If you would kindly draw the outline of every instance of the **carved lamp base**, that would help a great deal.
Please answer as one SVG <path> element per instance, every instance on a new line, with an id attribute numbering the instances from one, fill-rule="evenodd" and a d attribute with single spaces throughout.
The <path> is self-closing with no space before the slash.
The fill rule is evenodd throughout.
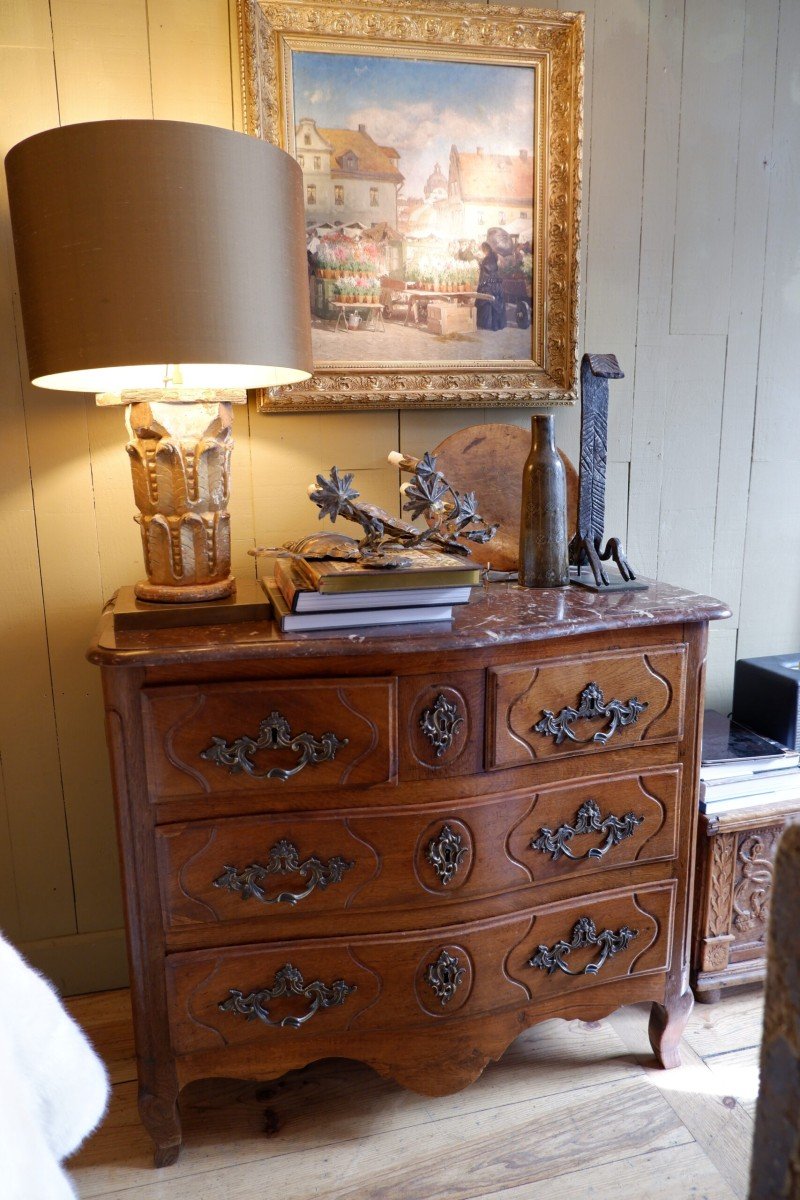
<path id="1" fill-rule="evenodd" d="M 193 603 L 230 597 L 236 590 L 231 572 L 229 498 L 232 439 L 232 403 L 246 402 L 245 392 L 165 393 L 124 393 L 117 401 L 126 404 L 126 422 L 130 439 L 126 447 L 130 460 L 147 577 L 134 587 L 137 599 L 162 603 Z"/>

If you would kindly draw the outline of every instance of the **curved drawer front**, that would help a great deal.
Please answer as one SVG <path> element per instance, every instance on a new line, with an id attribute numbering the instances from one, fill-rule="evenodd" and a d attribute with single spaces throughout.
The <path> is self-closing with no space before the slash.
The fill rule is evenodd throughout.
<path id="1" fill-rule="evenodd" d="M 381 814 L 315 817 L 301 813 L 162 826 L 156 832 L 165 927 L 173 929 L 220 922 L 259 921 L 265 934 L 277 926 L 290 933 L 298 915 L 418 907 L 488 895 L 530 884 L 531 873 L 503 848 L 509 833 L 531 809 L 531 797 L 523 792 L 477 804 Z"/>
<path id="2" fill-rule="evenodd" d="M 533 998 L 544 1001 L 551 996 L 581 990 L 597 983 L 667 968 L 670 959 L 672 921 L 676 883 L 667 885 L 597 894 L 538 911 L 529 935 L 511 951 L 507 964 L 508 976 L 524 983 Z"/>
<path id="3" fill-rule="evenodd" d="M 570 989 L 580 990 L 613 979 L 663 970 L 668 962 L 674 884 L 604 894 L 496 920 L 399 935 L 309 940 L 291 943 L 169 955 L 166 968 L 172 1038 L 179 1054 L 253 1041 L 333 1037 L 353 1032 L 428 1027 L 434 1022 L 524 1007 L 532 1001 Z M 577 974 L 534 962 L 541 950 L 560 961 Z M 579 922 L 584 941 L 574 949 L 558 948 L 572 938 Z M 326 1053 L 337 1054 L 337 1043 L 332 1040 Z M 597 971 L 586 970 L 594 961 Z"/>
<path id="4" fill-rule="evenodd" d="M 153 800 L 200 798 L 223 793 L 260 793 L 364 787 L 396 780 L 396 682 L 393 678 L 285 681 L 148 688 L 141 692 L 150 794 Z"/>
<path id="5" fill-rule="evenodd" d="M 579 783 L 573 783 L 543 790 L 536 795 L 532 808 L 509 836 L 509 855 L 526 866 L 534 883 L 584 876 L 623 865 L 673 859 L 677 852 L 679 803 L 682 768 L 676 766 L 637 772 L 625 772 Z"/>
<path id="6" fill-rule="evenodd" d="M 371 815 L 323 816 L 300 814 L 234 818 L 161 826 L 156 833 L 165 928 L 170 929 L 244 921 L 257 921 L 266 933 L 277 928 L 290 934 L 300 915 L 440 907 L 463 900 L 486 897 L 556 879 L 581 877 L 606 869 L 675 857 L 680 767 L 616 775 L 583 783 L 554 786 L 535 793 L 525 790 L 473 803 Z"/>
<path id="7" fill-rule="evenodd" d="M 574 659 L 558 659 L 490 669 L 488 678 L 487 767 L 497 769 L 574 755 L 677 740 L 682 736 L 686 663 L 685 644 L 647 650 L 589 655 Z"/>

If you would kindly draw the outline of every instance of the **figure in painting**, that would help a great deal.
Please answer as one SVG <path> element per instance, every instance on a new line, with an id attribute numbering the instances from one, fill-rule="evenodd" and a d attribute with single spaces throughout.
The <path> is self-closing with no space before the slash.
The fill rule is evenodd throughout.
<path id="1" fill-rule="evenodd" d="M 483 242 L 480 249 L 483 256 L 480 260 L 480 267 L 477 291 L 485 296 L 490 295 L 492 299 L 477 299 L 476 306 L 477 328 L 485 330 L 497 331 L 505 328 L 507 324 L 505 295 L 499 271 L 498 255 L 488 242 Z"/>

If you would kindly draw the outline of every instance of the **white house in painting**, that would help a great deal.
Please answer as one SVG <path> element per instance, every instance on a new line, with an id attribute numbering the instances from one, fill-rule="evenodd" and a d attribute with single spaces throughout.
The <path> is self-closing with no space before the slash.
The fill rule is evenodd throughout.
<path id="1" fill-rule="evenodd" d="M 397 227 L 397 194 L 404 177 L 398 169 L 399 153 L 392 147 L 379 145 L 368 133 L 365 125 L 359 125 L 357 130 L 320 128 L 312 118 L 303 117 L 296 128 L 295 156 L 303 172 L 306 217 L 309 222 L 349 223 L 357 220 L 367 227 L 385 222 L 393 228 Z"/>
<path id="2" fill-rule="evenodd" d="M 527 150 L 520 150 L 518 155 L 486 154 L 479 146 L 474 153 L 464 152 L 453 146 L 450 153 L 448 185 L 448 206 L 451 212 L 452 230 L 460 236 L 479 240 L 485 237 L 487 229 L 497 225 L 507 229 L 513 225 L 520 230 L 532 224 L 533 190 L 533 159 Z"/>

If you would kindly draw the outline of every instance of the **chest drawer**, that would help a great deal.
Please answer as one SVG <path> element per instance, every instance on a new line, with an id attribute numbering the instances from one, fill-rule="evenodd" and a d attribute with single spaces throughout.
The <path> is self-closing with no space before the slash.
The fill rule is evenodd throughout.
<path id="1" fill-rule="evenodd" d="M 366 787 L 396 780 L 396 680 L 392 678 L 360 679 L 349 678 L 146 688 L 141 692 L 149 790 L 152 800 L 201 798 L 220 794 L 260 793 Z"/>
<path id="2" fill-rule="evenodd" d="M 580 879 L 601 871 L 630 865 L 674 859 L 677 853 L 682 771 L 680 766 L 621 773 L 543 789 L 535 795 L 533 804 L 521 822 L 511 832 L 507 842 L 509 855 L 524 865 L 534 883 L 538 884 L 563 879 Z"/>
<path id="3" fill-rule="evenodd" d="M 611 652 L 491 668 L 488 675 L 487 766 L 492 770 L 581 754 L 679 740 L 683 735 L 686 650 L 685 644 L 641 650 Z"/>
<path id="4" fill-rule="evenodd" d="M 298 942 L 169 955 L 166 966 L 172 1038 L 180 1053 L 256 1041 L 282 1048 L 320 1035 L 326 1039 L 327 1055 L 337 1055 L 336 1034 L 351 1036 L 359 1032 L 431 1027 L 450 1018 L 471 1017 L 526 1005 L 530 1000 L 629 976 L 664 970 L 669 960 L 674 887 L 673 883 L 600 894 L 561 905 L 488 921 L 424 931 L 356 938 L 310 939 Z"/>
<path id="5" fill-rule="evenodd" d="M 160 826 L 156 833 L 164 926 L 169 931 L 207 925 L 211 939 L 218 924 L 253 923 L 253 936 L 289 935 L 307 914 L 315 925 L 348 912 L 425 908 L 445 912 L 449 903 L 490 896 L 562 878 L 579 879 L 599 871 L 675 857 L 676 847 L 680 767 L 628 773 L 534 791 L 517 791 L 480 802 L 468 801 L 391 813 L 332 815 L 284 814 Z"/>

